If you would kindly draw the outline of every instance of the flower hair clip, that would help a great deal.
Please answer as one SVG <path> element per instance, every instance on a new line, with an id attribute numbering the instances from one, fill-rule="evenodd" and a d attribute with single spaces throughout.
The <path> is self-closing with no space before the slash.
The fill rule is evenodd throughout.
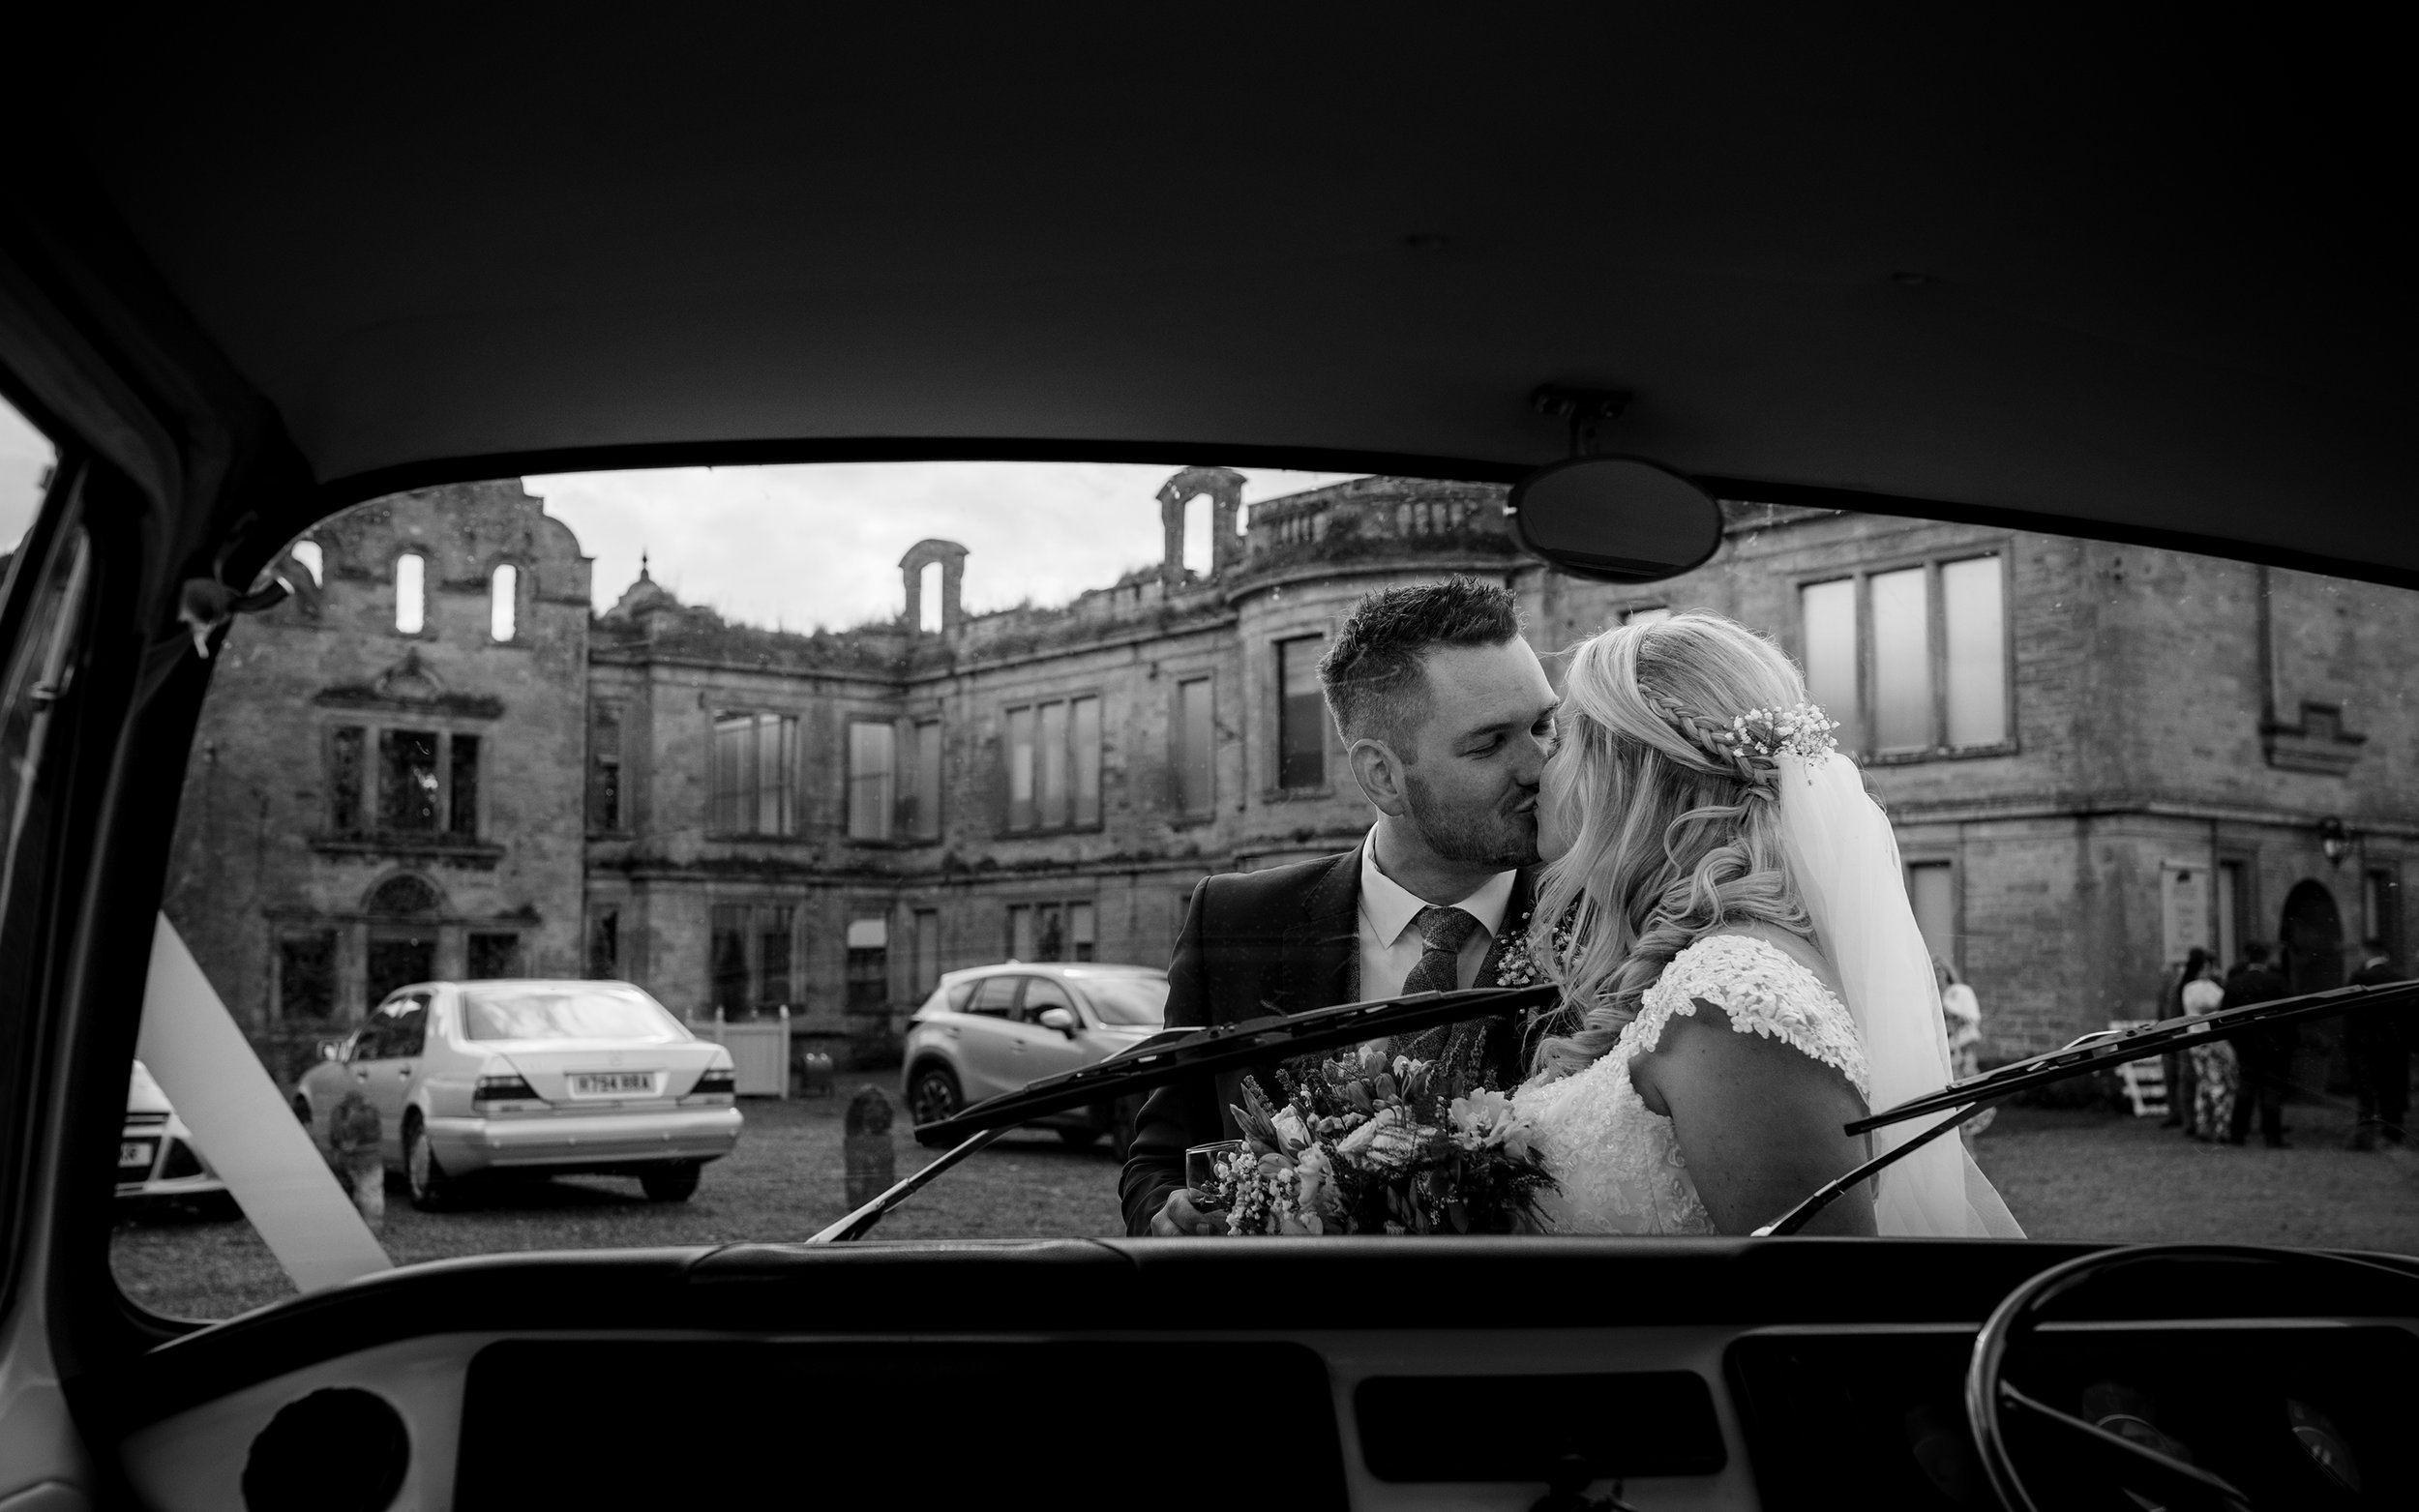
<path id="1" fill-rule="evenodd" d="M 1751 709 L 1732 720 L 1732 732 L 1742 748 L 1752 755 L 1769 758 L 1787 755 L 1815 760 L 1837 750 L 1833 731 L 1840 727 L 1838 722 L 1830 720 L 1819 706 L 1806 701 L 1790 707 Z"/>

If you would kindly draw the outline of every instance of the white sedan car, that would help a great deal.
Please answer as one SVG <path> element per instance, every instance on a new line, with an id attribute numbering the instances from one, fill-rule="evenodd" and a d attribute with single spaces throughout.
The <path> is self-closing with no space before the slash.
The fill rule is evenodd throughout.
<path id="1" fill-rule="evenodd" d="M 626 983 L 569 979 L 419 983 L 394 992 L 360 1027 L 300 1080 L 294 1112 L 325 1146 L 331 1114 L 347 1091 L 359 1089 L 378 1112 L 384 1160 L 404 1173 L 415 1207 L 441 1207 L 453 1183 L 485 1171 L 636 1175 L 650 1201 L 684 1201 L 696 1190 L 702 1165 L 731 1152 L 742 1129 L 732 1062 L 726 1049 L 698 1039 L 644 991 Z"/>
<path id="2" fill-rule="evenodd" d="M 164 1091 L 140 1060 L 134 1062 L 117 1167 L 116 1194 L 119 1199 L 194 1199 L 223 1195 L 227 1188 L 204 1159 Z"/>

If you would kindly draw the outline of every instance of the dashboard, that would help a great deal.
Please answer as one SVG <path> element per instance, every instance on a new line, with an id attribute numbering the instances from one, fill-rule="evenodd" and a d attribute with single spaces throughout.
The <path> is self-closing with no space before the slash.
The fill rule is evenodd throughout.
<path id="1" fill-rule="evenodd" d="M 455 1261 L 396 1272 L 194 1332 L 85 1390 L 89 1409 L 109 1415 L 128 1491 L 159 1509 L 639 1507 L 799 1503 L 930 1506 L 1037 1498 L 1057 1507 L 1530 1508 L 1572 1466 L 1638 1509 L 1995 1506 L 1962 1418 L 1963 1377 L 1980 1321 L 2012 1287 L 2086 1247 L 1985 1241 L 1793 1240 L 1654 1241 L 1109 1241 L 1022 1245 L 766 1246 Z M 2046 1324 L 2010 1369 L 2026 1390 L 2230 1477 L 2263 1505 L 2407 1505 L 2419 1499 L 2408 1424 L 2419 1419 L 2419 1318 L 2293 1310 L 2285 1315 Z M 2061 1505 L 2089 1505 L 2105 1487 L 2056 1487 Z"/>

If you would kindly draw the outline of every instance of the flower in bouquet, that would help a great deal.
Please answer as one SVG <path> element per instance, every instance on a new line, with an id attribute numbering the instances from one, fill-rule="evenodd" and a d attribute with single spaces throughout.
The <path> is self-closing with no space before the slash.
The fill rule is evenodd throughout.
<path id="1" fill-rule="evenodd" d="M 1491 1088 L 1481 1088 L 1451 1100 L 1448 1112 L 1454 1142 L 1465 1151 L 1502 1149 L 1517 1160 L 1530 1158 L 1530 1124 L 1516 1110 L 1511 1097 Z"/>

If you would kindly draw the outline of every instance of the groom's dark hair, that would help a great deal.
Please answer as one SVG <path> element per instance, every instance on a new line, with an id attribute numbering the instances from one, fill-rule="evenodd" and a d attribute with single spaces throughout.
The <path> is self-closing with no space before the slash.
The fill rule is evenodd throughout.
<path id="1" fill-rule="evenodd" d="M 1363 596 L 1350 612 L 1318 667 L 1329 713 L 1347 741 L 1368 738 L 1385 740 L 1409 761 L 1410 753 L 1401 749 L 1399 732 L 1424 716 L 1429 704 L 1423 663 L 1439 647 L 1499 646 L 1517 637 L 1522 629 L 1516 599 L 1508 587 L 1457 575 L 1440 582 L 1380 590 Z"/>

